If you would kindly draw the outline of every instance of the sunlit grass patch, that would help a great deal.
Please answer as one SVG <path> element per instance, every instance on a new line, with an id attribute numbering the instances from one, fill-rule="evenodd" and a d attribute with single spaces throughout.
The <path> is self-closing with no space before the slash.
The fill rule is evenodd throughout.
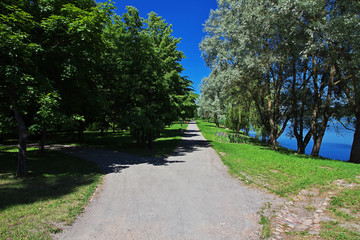
<path id="1" fill-rule="evenodd" d="M 213 124 L 198 119 L 197 123 L 205 138 L 210 141 L 212 145 L 217 152 L 222 152 L 221 157 L 225 165 L 228 166 L 230 173 L 243 179 L 266 187 L 271 191 L 281 196 L 288 196 L 292 194 L 297 194 L 300 190 L 315 187 L 321 188 L 326 187 L 334 181 L 338 179 L 343 179 L 349 182 L 357 182 L 357 176 L 360 171 L 360 165 L 340 161 L 330 160 L 319 158 L 314 158 L 304 155 L 296 155 L 294 151 L 282 148 L 278 151 L 273 151 L 269 146 L 255 141 L 253 144 L 236 144 L 216 141 L 215 134 L 219 129 Z"/>

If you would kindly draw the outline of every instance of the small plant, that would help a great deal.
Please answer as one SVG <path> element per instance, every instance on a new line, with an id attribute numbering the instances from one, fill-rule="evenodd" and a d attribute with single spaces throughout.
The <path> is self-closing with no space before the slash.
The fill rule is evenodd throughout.
<path id="1" fill-rule="evenodd" d="M 215 140 L 221 142 L 229 142 L 229 138 L 227 133 L 221 132 L 216 132 L 215 135 Z"/>
<path id="2" fill-rule="evenodd" d="M 238 134 L 229 134 L 229 137 L 230 143 L 238 143 L 238 144 L 242 143 L 246 142 L 245 141 L 244 142 L 245 138 Z"/>
<path id="3" fill-rule="evenodd" d="M 238 134 L 232 134 L 221 132 L 216 132 L 215 135 L 215 140 L 221 142 L 231 143 L 235 143 L 239 144 L 241 143 L 245 143 L 247 142 L 246 138 Z"/>
<path id="4" fill-rule="evenodd" d="M 307 205 L 309 206 L 306 206 L 306 210 L 311 211 L 309 212 L 313 212 L 317 209 L 313 206 L 311 205 Z"/>

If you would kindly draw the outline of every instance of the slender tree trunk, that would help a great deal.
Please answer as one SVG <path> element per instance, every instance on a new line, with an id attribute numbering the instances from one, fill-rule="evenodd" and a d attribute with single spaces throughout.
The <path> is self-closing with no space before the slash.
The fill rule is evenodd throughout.
<path id="1" fill-rule="evenodd" d="M 268 142 L 272 147 L 273 150 L 278 150 L 277 142 L 276 141 L 276 137 L 277 133 L 275 127 L 273 126 L 274 124 L 272 118 L 270 121 L 271 128 L 270 135 Z"/>
<path id="2" fill-rule="evenodd" d="M 148 148 L 151 152 L 153 149 L 153 133 L 151 128 L 149 129 L 148 138 Z"/>
<path id="3" fill-rule="evenodd" d="M 312 149 L 311 156 L 319 156 L 319 153 L 321 145 L 323 138 L 323 134 L 321 134 L 321 135 L 315 138 L 314 140 L 314 144 Z"/>
<path id="4" fill-rule="evenodd" d="M 300 154 L 305 154 L 305 150 L 310 140 L 312 135 L 310 129 L 307 134 L 306 134 L 304 139 L 303 140 L 301 135 L 301 138 L 298 134 L 299 138 L 298 140 L 297 138 L 297 153 Z"/>
<path id="5" fill-rule="evenodd" d="M 356 127 L 354 135 L 352 147 L 351 151 L 350 158 L 349 162 L 356 163 L 360 163 L 360 114 L 357 114 L 356 119 Z"/>
<path id="6" fill-rule="evenodd" d="M 83 141 L 84 132 L 83 127 L 81 122 L 78 128 L 78 140 L 79 142 Z"/>
<path id="7" fill-rule="evenodd" d="M 145 144 L 146 141 L 145 136 L 145 131 L 144 128 L 141 132 L 141 144 Z"/>
<path id="8" fill-rule="evenodd" d="M 19 144 L 18 148 L 19 148 L 18 156 L 18 160 L 17 177 L 21 178 L 27 175 L 27 159 L 26 155 L 27 139 L 27 131 L 24 120 L 23 116 L 15 107 L 13 111 L 14 111 L 15 119 L 16 119 L 19 131 Z"/>
<path id="9" fill-rule="evenodd" d="M 314 131 L 317 133 L 312 135 L 314 135 L 313 141 L 314 139 L 314 145 L 311 154 L 311 156 L 319 156 L 319 153 L 321 145 L 327 126 L 328 121 L 330 116 L 330 107 L 332 95 L 333 84 L 336 72 L 335 71 L 335 66 L 332 66 L 330 71 L 330 78 L 331 82 L 328 86 L 327 92 L 327 96 L 323 112 L 323 118 L 319 131 Z"/>
<path id="10" fill-rule="evenodd" d="M 40 152 L 44 152 L 45 148 L 45 144 L 47 133 L 46 129 L 44 128 L 42 131 L 40 142 Z"/>
<path id="11" fill-rule="evenodd" d="M 218 126 L 219 128 L 219 123 L 217 114 L 215 112 L 214 116 L 214 120 L 217 128 Z"/>

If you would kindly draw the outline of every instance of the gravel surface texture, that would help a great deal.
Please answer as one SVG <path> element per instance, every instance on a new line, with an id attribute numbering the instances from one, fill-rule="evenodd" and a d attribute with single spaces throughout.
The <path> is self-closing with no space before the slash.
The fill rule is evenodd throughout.
<path id="1" fill-rule="evenodd" d="M 168 158 L 157 158 L 141 157 L 103 149 L 74 149 L 69 152 L 75 155 L 98 163 L 106 174 L 101 190 L 86 208 L 84 212 L 75 222 L 72 226 L 66 227 L 62 233 L 55 235 L 54 239 L 132 239 L 140 240 L 144 239 L 165 240 L 189 239 L 193 240 L 224 239 L 259 239 L 261 227 L 258 223 L 259 219 L 258 212 L 265 203 L 271 201 L 274 197 L 246 186 L 230 176 L 227 170 L 216 153 L 205 140 L 195 123 L 190 123 L 178 148 Z"/>

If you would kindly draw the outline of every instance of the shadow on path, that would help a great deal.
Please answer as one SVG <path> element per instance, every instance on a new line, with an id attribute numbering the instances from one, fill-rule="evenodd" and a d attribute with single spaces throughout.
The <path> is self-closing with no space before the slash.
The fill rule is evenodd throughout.
<path id="1" fill-rule="evenodd" d="M 102 170 L 105 174 L 114 173 L 118 173 L 125 169 L 126 169 L 133 165 L 150 164 L 156 166 L 166 166 L 170 164 L 186 162 L 184 161 L 172 161 L 168 158 L 172 156 L 182 156 L 188 153 L 200 150 L 200 148 L 207 148 L 211 146 L 208 141 L 204 140 L 199 130 L 186 130 L 183 137 L 178 146 L 174 151 L 169 157 L 159 157 L 140 156 L 111 150 L 92 148 L 86 148 L 74 149 L 66 152 L 74 155 L 91 161 L 97 163 Z M 194 123 L 188 123 L 191 124 L 196 124 Z"/>
<path id="2" fill-rule="evenodd" d="M 97 163 L 98 165 L 105 174 L 114 173 L 119 173 L 124 169 L 128 168 L 133 165 L 146 164 L 150 164 L 156 166 L 166 166 L 173 163 L 180 163 L 185 161 L 169 161 L 164 158 L 152 157 L 142 156 L 138 156 L 126 153 L 103 149 L 89 148 L 82 149 L 76 149 L 75 151 L 67 152 L 79 157 L 84 158 L 93 162 Z"/>

